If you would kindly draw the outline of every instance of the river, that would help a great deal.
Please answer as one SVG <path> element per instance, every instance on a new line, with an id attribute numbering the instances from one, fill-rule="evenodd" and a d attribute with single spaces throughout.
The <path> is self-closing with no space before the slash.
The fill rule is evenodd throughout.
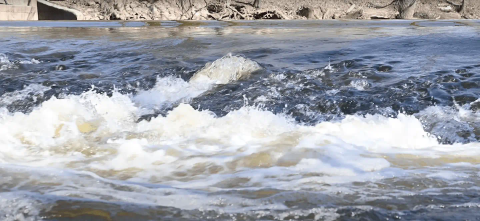
<path id="1" fill-rule="evenodd" d="M 405 220 L 471 220 L 480 218 L 480 20 L 438 21 L 414 20 L 410 21 L 259 21 L 229 22 L 0 22 L 0 216 L 2 220 Z"/>

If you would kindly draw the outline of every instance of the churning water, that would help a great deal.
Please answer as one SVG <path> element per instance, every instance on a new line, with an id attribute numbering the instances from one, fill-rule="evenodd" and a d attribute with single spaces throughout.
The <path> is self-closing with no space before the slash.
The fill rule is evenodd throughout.
<path id="1" fill-rule="evenodd" d="M 283 22 L 257 21 L 253 22 L 72 22 L 13 22 L 0 24 L 0 215 L 2 220 L 373 220 L 382 219 L 425 220 L 478 219 L 480 207 L 480 21 L 331 21 L 315 22 L 295 21 Z"/>

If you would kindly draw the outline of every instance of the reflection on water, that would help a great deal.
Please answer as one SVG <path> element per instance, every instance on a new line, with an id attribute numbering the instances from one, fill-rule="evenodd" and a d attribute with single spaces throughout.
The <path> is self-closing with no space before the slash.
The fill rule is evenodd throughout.
<path id="1" fill-rule="evenodd" d="M 478 21 L 294 21 L 163 22 L 0 22 L 0 174 L 0 215 L 7 220 L 275 220 L 372 220 L 381 219 L 432 220 L 477 219 L 480 151 L 480 63 L 476 59 L 480 46 Z"/>

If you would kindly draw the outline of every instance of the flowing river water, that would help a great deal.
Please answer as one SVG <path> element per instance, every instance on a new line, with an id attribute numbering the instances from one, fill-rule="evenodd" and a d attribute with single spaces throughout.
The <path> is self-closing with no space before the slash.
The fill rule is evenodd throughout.
<path id="1" fill-rule="evenodd" d="M 265 21 L 243 22 L 171 22 L 0 22 L 0 220 L 398 220 L 472 220 L 480 217 L 480 21 Z"/>

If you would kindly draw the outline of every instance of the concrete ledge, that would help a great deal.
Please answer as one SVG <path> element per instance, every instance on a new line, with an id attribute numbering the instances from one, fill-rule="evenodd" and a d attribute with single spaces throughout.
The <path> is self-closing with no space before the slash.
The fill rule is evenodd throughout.
<path id="1" fill-rule="evenodd" d="M 49 2 L 45 0 L 37 0 L 38 14 L 38 19 L 41 20 L 84 20 L 84 18 L 83 14 L 79 11 L 62 6 Z"/>
<path id="2" fill-rule="evenodd" d="M 28 6 L 10 5 L 0 5 L 0 20 L 5 20 L 9 21 L 10 20 L 38 20 L 38 18 L 37 7 Z"/>

